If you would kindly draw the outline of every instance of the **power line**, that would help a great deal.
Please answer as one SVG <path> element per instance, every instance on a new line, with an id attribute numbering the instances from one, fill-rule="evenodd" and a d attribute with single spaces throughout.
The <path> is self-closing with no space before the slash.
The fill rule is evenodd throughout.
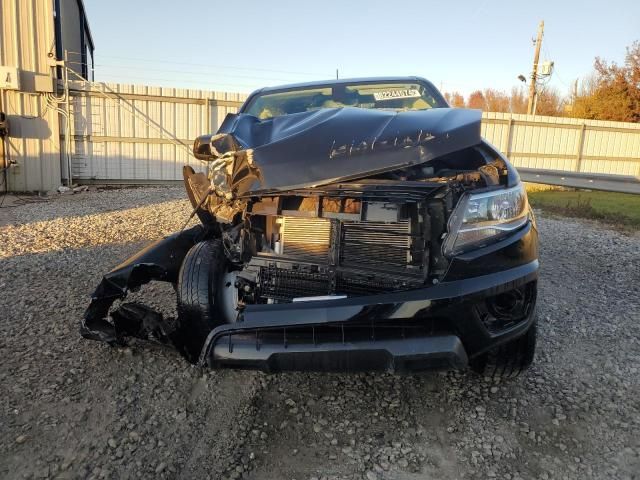
<path id="1" fill-rule="evenodd" d="M 258 71 L 276 73 L 298 75 L 308 75 L 312 76 L 327 75 L 327 73 L 313 72 L 289 71 L 287 70 L 269 69 L 252 67 L 246 67 L 226 65 L 220 65 L 200 63 L 185 62 L 166 60 L 120 56 L 108 55 L 100 55 L 100 57 L 127 60 L 138 62 L 157 63 L 179 65 L 187 65 L 201 67 L 205 67 L 225 69 L 252 71 Z M 68 52 L 77 55 L 82 55 L 78 52 Z"/>
<path id="2" fill-rule="evenodd" d="M 225 68 L 243 70 L 248 73 L 252 71 L 261 72 L 274 72 L 289 75 L 319 75 L 309 72 L 296 72 L 280 70 L 227 66 L 218 66 L 205 64 L 144 59 L 137 59 L 132 57 L 116 56 L 103 56 L 135 61 L 144 61 L 150 63 L 150 67 L 135 65 L 123 65 L 104 63 L 91 64 L 90 62 L 74 61 L 69 61 L 68 64 L 86 66 L 91 67 L 97 77 L 101 78 L 105 77 L 112 81 L 127 81 L 127 79 L 148 81 L 189 84 L 196 86 L 203 85 L 238 88 L 253 89 L 263 86 L 265 82 L 292 83 L 300 80 L 297 79 L 239 73 L 215 71 L 212 69 Z M 198 76 L 207 78 L 216 77 L 224 77 L 228 81 L 202 80 L 196 80 L 187 78 L 175 77 L 170 78 L 154 75 L 142 76 L 139 72 L 152 72 L 178 74 L 189 77 Z M 168 65 L 187 65 L 204 67 L 204 70 L 196 70 L 154 68 L 153 63 L 160 63 Z M 136 74 L 132 75 L 127 72 L 120 74 L 111 70 L 134 70 Z M 251 81 L 253 82 L 237 82 L 232 80 L 237 78 Z M 69 52 L 78 55 L 79 52 Z"/>
<path id="3" fill-rule="evenodd" d="M 557 78 L 559 82 L 567 88 L 573 88 L 573 87 L 563 80 L 563 78 L 559 75 L 557 67 L 554 61 L 553 73 L 555 77 L 556 78 Z M 543 50 L 548 60 L 554 58 L 550 49 L 548 49 L 546 45 L 543 45 Z M 547 40 L 546 44 L 547 42 L 548 44 L 548 38 Z"/>
<path id="4" fill-rule="evenodd" d="M 129 75 L 127 74 L 122 75 L 105 73 L 100 73 L 101 78 L 105 77 L 110 78 L 114 81 L 125 81 L 128 79 L 142 80 L 147 81 L 170 82 L 174 88 L 180 88 L 175 86 L 176 83 L 186 83 L 196 85 L 202 85 L 232 87 L 241 87 L 253 89 L 260 87 L 263 83 L 257 82 L 252 84 L 236 83 L 224 83 L 207 81 L 191 80 L 171 78 L 150 76 Z"/>
<path id="5" fill-rule="evenodd" d="M 173 73 L 177 73 L 193 75 L 213 74 L 214 75 L 235 78 L 240 78 L 264 80 L 283 81 L 289 81 L 289 78 L 283 78 L 267 77 L 252 75 L 246 75 L 227 73 L 221 73 L 217 71 L 211 71 L 201 70 L 197 71 L 180 69 L 181 70 L 173 70 L 162 68 L 151 68 L 142 66 L 128 65 L 120 65 L 99 63 L 97 64 L 93 64 L 93 67 L 121 69 L 129 69 L 160 72 Z M 67 61 L 68 64 L 85 66 L 86 65 L 91 65 L 86 62 Z"/>
<path id="6" fill-rule="evenodd" d="M 186 70 L 177 70 L 157 68 L 150 68 L 138 66 L 117 65 L 109 64 L 94 64 L 94 68 L 99 68 L 136 70 L 167 73 L 177 73 L 185 75 L 197 75 L 201 76 L 204 74 L 209 74 L 224 77 L 262 80 L 279 81 L 288 81 L 288 78 L 267 77 L 248 75 L 213 72 Z M 72 64 L 76 64 L 79 62 L 67 62 Z"/>

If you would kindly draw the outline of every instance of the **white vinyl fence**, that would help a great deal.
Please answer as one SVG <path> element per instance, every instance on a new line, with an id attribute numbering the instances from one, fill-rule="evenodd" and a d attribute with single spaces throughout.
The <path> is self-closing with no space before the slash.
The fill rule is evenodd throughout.
<path id="1" fill-rule="evenodd" d="M 80 183 L 161 183 L 180 180 L 182 166 L 187 163 L 199 170 L 205 166 L 191 155 L 191 147 L 196 135 L 215 132 L 227 113 L 235 112 L 246 98 L 245 94 L 129 85 L 74 82 L 72 86 L 72 112 L 74 121 L 72 163 L 73 180 Z M 508 156 L 526 180 L 536 180 L 532 176 L 543 178 L 540 174 L 562 176 L 571 174 L 577 176 L 591 175 L 629 179 L 640 178 L 640 124 L 487 112 L 483 114 L 482 135 Z"/>
<path id="2" fill-rule="evenodd" d="M 199 135 L 215 131 L 228 113 L 237 111 L 246 95 L 235 93 L 114 84 L 103 84 L 83 82 L 73 82 L 71 87 L 74 149 L 71 156 L 73 180 L 80 183 L 163 183 L 182 179 L 182 167 L 186 164 L 191 165 L 197 170 L 204 168 L 203 162 L 196 160 L 191 153 L 194 139 Z"/>
<path id="3" fill-rule="evenodd" d="M 500 148 L 518 169 L 522 179 L 531 182 L 555 185 L 640 194 L 640 124 L 552 117 L 487 112 L 483 114 L 482 135 Z"/>

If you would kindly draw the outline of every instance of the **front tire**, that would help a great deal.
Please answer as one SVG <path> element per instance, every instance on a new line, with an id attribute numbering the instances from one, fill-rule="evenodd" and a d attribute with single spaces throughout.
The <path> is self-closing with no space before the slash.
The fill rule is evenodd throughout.
<path id="1" fill-rule="evenodd" d="M 535 317 L 533 322 L 525 334 L 517 338 L 495 348 L 473 360 L 470 367 L 478 374 L 496 379 L 501 378 L 512 378 L 516 377 L 526 370 L 532 364 L 535 355 L 537 328 L 537 323 Z"/>
<path id="2" fill-rule="evenodd" d="M 197 243 L 189 251 L 183 261 L 178 275 L 177 296 L 178 330 L 184 346 L 186 356 L 193 363 L 197 362 L 201 350 L 210 331 L 223 322 L 217 298 L 217 289 L 223 275 L 226 262 L 221 240 L 217 239 Z"/>

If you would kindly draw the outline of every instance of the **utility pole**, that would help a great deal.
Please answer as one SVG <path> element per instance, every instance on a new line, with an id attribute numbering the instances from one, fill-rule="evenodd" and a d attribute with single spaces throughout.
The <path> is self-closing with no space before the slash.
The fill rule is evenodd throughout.
<path id="1" fill-rule="evenodd" d="M 533 115 L 535 114 L 537 103 L 537 86 L 538 66 L 540 53 L 544 31 L 544 21 L 541 21 L 539 25 L 536 42 L 535 43 L 535 51 L 529 91 L 528 114 Z"/>

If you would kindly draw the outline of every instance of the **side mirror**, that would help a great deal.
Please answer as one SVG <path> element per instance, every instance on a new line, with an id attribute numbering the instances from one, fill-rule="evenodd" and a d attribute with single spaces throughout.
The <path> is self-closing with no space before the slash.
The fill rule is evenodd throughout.
<path id="1" fill-rule="evenodd" d="M 193 152 L 195 157 L 200 160 L 212 161 L 230 152 L 236 152 L 242 149 L 241 145 L 237 142 L 231 134 L 218 134 L 212 135 L 208 134 L 197 137 L 194 143 Z"/>
<path id="2" fill-rule="evenodd" d="M 194 157 L 198 159 L 207 161 L 212 160 L 213 154 L 211 147 L 211 143 L 212 135 L 202 135 L 197 137 L 194 143 L 193 150 Z"/>

